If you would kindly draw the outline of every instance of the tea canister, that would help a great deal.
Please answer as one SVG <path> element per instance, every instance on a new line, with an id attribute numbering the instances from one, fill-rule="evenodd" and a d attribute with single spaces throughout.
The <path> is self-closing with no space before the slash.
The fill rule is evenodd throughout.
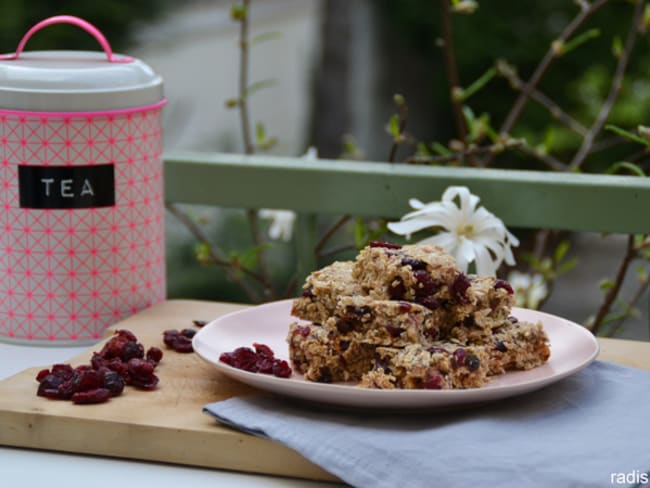
<path id="1" fill-rule="evenodd" d="M 0 237 L 0 341 L 45 345 L 75 345 L 98 342 L 107 326 L 166 298 L 161 110 L 165 102 L 162 79 L 142 61 L 113 53 L 107 40 L 92 24 L 73 16 L 57 16 L 43 20 L 27 32 L 13 54 L 0 56 L 0 203 L 2 207 Z M 64 22 L 84 29 L 97 40 L 104 51 L 22 51 L 30 37 L 42 27 Z"/>

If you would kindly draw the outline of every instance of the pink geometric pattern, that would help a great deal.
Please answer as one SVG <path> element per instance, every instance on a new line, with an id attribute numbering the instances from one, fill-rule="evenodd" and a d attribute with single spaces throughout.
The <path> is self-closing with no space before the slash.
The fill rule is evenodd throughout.
<path id="1" fill-rule="evenodd" d="M 93 342 L 102 337 L 104 329 L 117 321 L 165 299 L 166 287 L 161 119 L 159 107 L 112 114 L 89 115 L 0 112 L 0 333 L 0 339 L 30 342 L 67 343 L 73 341 Z M 62 166 L 109 164 L 115 165 L 115 206 L 77 209 L 45 209 L 19 208 L 18 165 Z"/>

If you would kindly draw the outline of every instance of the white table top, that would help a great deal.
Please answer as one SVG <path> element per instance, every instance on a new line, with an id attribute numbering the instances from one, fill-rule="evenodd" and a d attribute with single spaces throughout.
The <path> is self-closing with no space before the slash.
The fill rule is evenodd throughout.
<path id="1" fill-rule="evenodd" d="M 20 487 L 63 486 L 67 488 L 153 486 L 160 488 L 186 486 L 235 487 L 250 488 L 281 487 L 331 487 L 337 485 L 332 483 L 239 473 L 210 469 L 73 454 L 5 447 L 0 446 L 0 485 L 8 487 Z M 19 346 L 0 343 L 0 381 L 29 367 L 40 366 L 50 366 L 55 363 L 65 361 L 89 347 L 47 347 Z"/>

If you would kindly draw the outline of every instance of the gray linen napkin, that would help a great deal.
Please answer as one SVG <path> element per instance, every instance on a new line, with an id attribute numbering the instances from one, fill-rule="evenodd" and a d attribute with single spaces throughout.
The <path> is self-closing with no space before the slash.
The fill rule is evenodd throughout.
<path id="1" fill-rule="evenodd" d="M 539 391 L 473 409 L 451 413 L 395 413 L 372 415 L 367 412 L 346 412 L 320 409 L 277 397 L 257 396 L 231 399 L 206 405 L 203 410 L 232 427 L 282 443 L 353 486 L 377 488 L 413 487 L 463 487 L 467 486 L 520 487 L 648 486 L 648 471 L 650 467 L 650 372 L 597 361 L 579 373 Z"/>

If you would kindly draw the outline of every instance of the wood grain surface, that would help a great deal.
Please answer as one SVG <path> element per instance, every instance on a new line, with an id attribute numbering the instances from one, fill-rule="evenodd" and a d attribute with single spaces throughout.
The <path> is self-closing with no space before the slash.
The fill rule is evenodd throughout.
<path id="1" fill-rule="evenodd" d="M 238 432 L 217 423 L 213 418 L 202 412 L 202 405 L 234 396 L 258 392 L 222 375 L 194 354 L 183 354 L 167 349 L 161 341 L 164 329 L 192 327 L 193 319 L 211 320 L 223 314 L 243 308 L 243 305 L 181 300 L 171 300 L 155 306 L 111 327 L 106 335 L 112 335 L 112 329 L 127 329 L 136 334 L 145 347 L 158 346 L 164 351 L 164 358 L 155 370 L 161 381 L 156 391 L 146 392 L 127 387 L 122 395 L 99 405 L 74 405 L 70 402 L 51 400 L 36 396 L 37 384 L 34 378 L 40 367 L 31 368 L 0 382 L 0 445 L 83 453 L 224 469 L 324 480 L 337 480 L 332 475 L 311 463 L 294 451 L 274 442 Z M 74 366 L 88 363 L 92 352 L 101 349 L 100 343 L 68 361 Z"/>
<path id="2" fill-rule="evenodd" d="M 337 480 L 333 476 L 282 445 L 239 432 L 220 425 L 202 411 L 202 405 L 234 396 L 251 394 L 259 392 L 227 378 L 193 354 L 180 354 L 165 348 L 162 343 L 162 332 L 166 329 L 191 327 L 194 319 L 209 320 L 244 307 L 243 305 L 185 300 L 169 300 L 131 317 L 106 331 L 109 337 L 114 329 L 124 328 L 133 331 L 145 347 L 158 346 L 166 353 L 156 371 L 160 378 L 160 386 L 153 392 L 142 392 L 127 386 L 123 395 L 104 404 L 79 406 L 67 402 L 50 400 L 36 396 L 37 383 L 34 378 L 40 367 L 32 368 L 0 382 L 0 445 L 73 452 L 232 470 L 324 480 Z M 650 370 L 650 343 L 601 338 L 599 359 Z M 92 352 L 101 349 L 100 343 L 68 361 L 74 366 L 88 362 Z"/>

